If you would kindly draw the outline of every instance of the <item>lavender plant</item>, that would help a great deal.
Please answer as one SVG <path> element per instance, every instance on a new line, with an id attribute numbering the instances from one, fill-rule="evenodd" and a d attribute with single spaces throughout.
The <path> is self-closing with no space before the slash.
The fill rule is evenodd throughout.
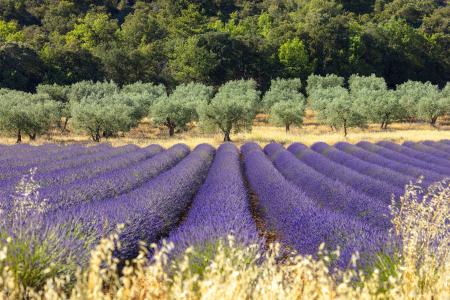
<path id="1" fill-rule="evenodd" d="M 79 180 L 87 180 L 115 170 L 123 169 L 142 161 L 148 159 L 162 151 L 162 147 L 156 145 L 152 145 L 145 148 L 136 150 L 136 147 L 126 147 L 122 149 L 118 148 L 117 151 L 105 151 L 105 155 L 100 155 L 90 164 L 86 163 L 77 167 L 66 167 L 66 162 L 57 162 L 56 165 L 60 165 L 59 169 L 52 172 L 36 174 L 35 178 L 38 181 L 41 188 L 50 186 L 54 188 L 69 184 Z M 0 198 L 7 199 L 12 193 L 16 182 L 16 178 L 11 178 L 6 180 L 0 180 Z M 108 159 L 108 163 L 105 163 L 104 159 Z"/>
<path id="2" fill-rule="evenodd" d="M 323 175 L 296 158 L 292 153 L 285 150 L 280 144 L 272 143 L 264 147 L 264 151 L 273 162 L 278 171 L 291 182 L 295 184 L 299 190 L 303 192 L 310 198 L 320 207 L 341 213 L 353 219 L 357 219 L 369 223 L 373 226 L 382 228 L 386 230 L 390 228 L 389 212 L 389 208 L 386 200 L 377 198 L 370 197 L 353 189 L 352 186 L 348 186 L 336 180 Z"/>
<path id="3" fill-rule="evenodd" d="M 37 169 L 32 169 L 29 174 L 25 175 L 17 185 L 16 193 L 12 199 L 11 209 L 7 210 L 0 209 L 1 213 L 0 230 L 0 248 L 6 248 L 6 253 L 3 264 L 0 264 L 0 274 L 6 267 L 25 288 L 41 288 L 45 283 L 47 279 L 57 276 L 74 276 L 78 267 L 87 263 L 89 249 L 93 246 L 89 228 L 82 228 L 77 224 L 72 224 L 68 222 L 53 223 L 48 221 L 44 216 L 48 211 L 48 201 L 39 194 L 39 185 L 34 178 Z"/>
<path id="4" fill-rule="evenodd" d="M 238 148 L 230 143 L 220 145 L 204 183 L 196 195 L 184 221 L 179 227 L 172 231 L 166 241 L 175 243 L 177 253 L 181 253 L 189 247 L 196 247 L 198 251 L 209 248 L 212 256 L 214 252 L 214 248 L 219 241 L 225 242 L 229 235 L 234 235 L 236 244 L 246 246 L 259 242 L 258 234 L 255 223 L 250 212 L 249 201 L 241 170 Z"/>
<path id="5" fill-rule="evenodd" d="M 371 177 L 392 186 L 387 189 L 394 191 L 395 196 L 402 190 L 407 183 L 412 182 L 414 178 L 387 168 L 371 163 L 349 154 L 325 143 L 319 142 L 311 146 L 311 149 L 333 161 L 364 175 Z"/>
<path id="6" fill-rule="evenodd" d="M 300 160 L 317 171 L 328 177 L 333 179 L 373 198 L 385 203 L 389 203 L 393 193 L 398 193 L 395 195 L 401 195 L 401 189 L 397 189 L 391 185 L 369 177 L 337 163 L 323 156 L 303 145 L 298 143 L 294 143 L 287 149 L 292 153 Z"/>
<path id="7" fill-rule="evenodd" d="M 86 203 L 81 203 L 71 208 L 52 213 L 51 217 L 60 220 L 68 219 L 75 223 L 97 228 L 97 240 L 114 231 L 119 224 L 125 224 L 124 228 L 120 235 L 121 251 L 116 255 L 122 258 L 131 258 L 138 254 L 140 240 L 148 244 L 157 242 L 162 236 L 173 230 L 188 207 L 197 191 L 203 183 L 214 155 L 214 148 L 205 144 L 196 147 L 189 155 L 173 168 L 150 180 L 138 188 L 132 190 L 125 194 L 103 200 L 93 201 Z"/>
<path id="8" fill-rule="evenodd" d="M 450 154 L 443 151 L 438 150 L 426 145 L 421 143 L 405 142 L 404 141 L 403 146 L 404 146 L 423 152 L 427 153 L 427 154 L 435 157 L 442 158 L 448 160 L 450 160 Z"/>
<path id="9" fill-rule="evenodd" d="M 275 231 L 277 236 L 282 243 L 291 247 L 302 254 L 313 254 L 317 252 L 321 243 L 325 242 L 327 246 L 334 250 L 338 247 L 342 248 L 342 255 L 336 263 L 342 267 L 347 266 L 353 252 L 360 251 L 366 259 L 367 264 L 373 259 L 374 255 L 382 251 L 384 245 L 385 237 L 381 231 L 357 220 L 353 220 L 338 213 L 318 207 L 307 195 L 300 191 L 283 177 L 264 154 L 258 145 L 250 143 L 240 147 L 244 157 L 245 173 L 251 186 L 259 198 L 259 205 L 269 230 Z"/>
<path id="10" fill-rule="evenodd" d="M 424 141 L 423 144 L 429 146 L 436 148 L 439 150 L 447 152 L 450 152 L 450 146 L 447 144 L 442 142 L 428 141 Z"/>
<path id="11" fill-rule="evenodd" d="M 360 142 L 355 145 L 369 151 L 379 154 L 388 159 L 413 166 L 419 168 L 427 170 L 433 172 L 441 174 L 444 176 L 450 174 L 450 168 L 445 168 L 445 166 L 435 166 L 425 162 L 402 154 L 368 142 Z"/>
<path id="12" fill-rule="evenodd" d="M 370 152 L 358 147 L 345 142 L 340 142 L 335 145 L 336 149 L 337 148 L 352 155 L 362 159 L 396 171 L 413 177 L 418 178 L 424 176 L 424 180 L 423 183 L 427 185 L 440 180 L 442 176 L 434 172 L 420 168 L 415 167 L 400 163 L 386 158 L 380 155 Z"/>
<path id="13" fill-rule="evenodd" d="M 178 144 L 165 151 L 154 156 L 138 164 L 132 165 L 127 168 L 115 170 L 104 174 L 93 179 L 79 180 L 68 185 L 56 186 L 50 186 L 41 190 L 41 193 L 47 198 L 52 209 L 65 209 L 73 205 L 110 198 L 133 190 L 175 165 L 189 153 L 189 149 L 186 145 Z"/>
<path id="14" fill-rule="evenodd" d="M 432 166 L 450 167 L 450 164 L 446 159 L 433 156 L 418 150 L 410 148 L 411 147 L 406 147 L 390 142 L 385 141 L 377 142 L 377 146 L 378 145 L 403 154 L 413 158 L 415 158 L 426 162 Z"/>

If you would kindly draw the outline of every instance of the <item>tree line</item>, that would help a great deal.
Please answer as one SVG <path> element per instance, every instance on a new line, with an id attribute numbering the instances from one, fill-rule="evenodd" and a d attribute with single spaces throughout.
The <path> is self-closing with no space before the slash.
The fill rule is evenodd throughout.
<path id="1" fill-rule="evenodd" d="M 258 91 L 256 80 L 232 80 L 217 88 L 194 82 L 179 85 L 169 93 L 163 84 L 138 82 L 120 87 L 114 82 L 103 82 L 83 81 L 70 85 L 40 84 L 35 93 L 0 88 L 0 130 L 6 133 L 16 135 L 18 144 L 22 141 L 22 135 L 26 134 L 32 140 L 56 126 L 63 132 L 67 130 L 69 120 L 75 129 L 89 134 L 93 141 L 98 142 L 103 138 L 113 137 L 125 132 L 136 126 L 145 117 L 149 117 L 155 125 L 166 126 L 169 136 L 188 129 L 189 124 L 195 122 L 205 132 L 222 132 L 225 141 L 231 141 L 231 134 L 246 130 L 250 130 L 257 112 L 267 112 L 270 122 L 289 131 L 292 125 L 302 126 L 305 110 L 308 105 L 315 111 L 318 121 L 336 130 L 343 130 L 345 136 L 349 128 L 356 127 L 364 128 L 369 123 L 377 123 L 385 130 L 392 122 L 414 122 L 418 120 L 425 121 L 436 127 L 437 118 L 450 113 L 450 83 L 441 88 L 428 82 L 407 81 L 393 89 L 389 89 L 384 79 L 374 75 L 368 76 L 352 75 L 346 83 L 343 77 L 332 74 L 326 76 L 310 75 L 305 83 L 306 98 L 302 91 L 302 81 L 298 79 L 284 79 L 278 78 L 271 81 L 270 89 L 264 94 Z"/>
<path id="2" fill-rule="evenodd" d="M 385 79 L 390 88 L 409 80 L 428 81 L 443 87 L 450 78 L 450 28 L 448 23 L 450 7 L 445 0 L 230 0 L 143 0 L 139 1 L 129 0 L 0 0 L 0 87 L 33 92 L 40 83 L 66 85 L 82 81 L 115 81 L 120 87 L 139 81 L 161 83 L 172 88 L 182 83 L 199 82 L 216 88 L 231 80 L 254 79 L 262 91 L 269 89 L 272 78 L 299 78 L 304 82 L 310 74 L 335 74 L 347 78 L 353 74 L 369 75 L 374 74 Z"/>

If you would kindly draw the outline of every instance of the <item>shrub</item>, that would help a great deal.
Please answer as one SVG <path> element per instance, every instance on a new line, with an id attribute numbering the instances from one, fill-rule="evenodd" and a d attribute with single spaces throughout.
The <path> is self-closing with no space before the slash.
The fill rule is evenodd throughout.
<path id="1" fill-rule="evenodd" d="M 147 83 L 137 82 L 133 84 L 126 85 L 122 88 L 121 93 L 132 99 L 133 104 L 136 108 L 136 114 L 135 119 L 139 120 L 149 115 L 152 105 L 156 103 L 158 99 L 162 97 L 167 95 L 165 86 L 161 84 L 157 85 L 151 83 Z"/>

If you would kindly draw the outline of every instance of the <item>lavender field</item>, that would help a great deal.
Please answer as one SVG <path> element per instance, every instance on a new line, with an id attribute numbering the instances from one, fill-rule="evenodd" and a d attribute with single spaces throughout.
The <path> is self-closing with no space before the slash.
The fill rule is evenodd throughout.
<path id="1" fill-rule="evenodd" d="M 351 144 L 341 142 L 333 146 L 319 142 L 309 147 L 297 142 L 286 148 L 274 142 L 263 148 L 254 143 L 244 144 L 239 150 L 234 144 L 226 143 L 216 149 L 205 143 L 193 149 L 181 144 L 165 149 L 155 144 L 144 148 L 130 145 L 115 148 L 105 144 L 90 147 L 78 145 L 63 146 L 51 144 L 39 146 L 22 145 L 0 146 L 0 208 L 2 216 L 2 236 L 10 236 L 14 243 L 24 243 L 28 247 L 42 246 L 49 255 L 44 259 L 37 259 L 30 268 L 43 268 L 50 262 L 58 262 L 60 268 L 73 268 L 87 264 L 89 251 L 103 238 L 116 231 L 119 224 L 125 225 L 118 236 L 122 247 L 114 254 L 120 259 L 132 259 L 138 254 L 140 240 L 148 245 L 166 240 L 175 244 L 175 253 L 181 253 L 189 247 L 210 247 L 233 234 L 237 245 L 263 245 L 275 241 L 301 254 L 315 254 L 322 242 L 330 250 L 341 248 L 341 256 L 334 262 L 337 267 L 345 268 L 356 251 L 362 254 L 362 263 L 369 263 L 378 253 L 388 253 L 393 245 L 386 242 L 391 225 L 390 206 L 393 200 L 403 195 L 405 184 L 418 182 L 424 187 L 450 176 L 450 141 L 445 140 L 438 142 L 406 143 L 400 145 L 388 142 Z M 55 274 L 61 273 L 56 266 Z"/>

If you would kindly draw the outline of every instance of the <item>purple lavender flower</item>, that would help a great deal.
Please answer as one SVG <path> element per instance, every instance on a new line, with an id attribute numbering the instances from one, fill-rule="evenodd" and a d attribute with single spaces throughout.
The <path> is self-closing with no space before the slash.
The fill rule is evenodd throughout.
<path id="1" fill-rule="evenodd" d="M 360 142 L 355 145 L 366 150 L 380 155 L 388 159 L 393 160 L 400 163 L 411 165 L 411 166 L 431 171 L 431 172 L 438 173 L 444 176 L 450 174 L 450 169 L 444 168 L 440 166 L 434 166 L 429 164 L 425 162 L 402 154 L 380 146 L 367 142 Z M 435 175 L 439 176 L 438 174 Z"/>
<path id="2" fill-rule="evenodd" d="M 424 141 L 423 143 L 424 145 L 433 147 L 441 151 L 443 151 L 450 154 L 450 144 L 443 143 L 441 140 L 441 142 L 429 141 Z"/>
<path id="3" fill-rule="evenodd" d="M 317 171 L 328 177 L 338 181 L 351 187 L 355 190 L 360 192 L 385 203 L 390 203 L 391 201 L 392 194 L 399 195 L 403 194 L 403 190 L 396 188 L 389 184 L 362 174 L 352 169 L 337 163 L 299 143 L 294 143 L 287 149 L 297 157 L 297 158 Z"/>
<path id="4" fill-rule="evenodd" d="M 204 247 L 207 245 L 213 245 L 220 240 L 226 240 L 228 235 L 233 234 L 235 239 L 238 244 L 248 245 L 262 242 L 258 238 L 256 226 L 249 209 L 249 201 L 241 172 L 239 153 L 236 147 L 232 143 L 227 143 L 220 146 L 204 183 L 195 197 L 191 207 L 183 223 L 169 235 L 168 241 L 174 242 L 177 252 L 181 252 L 189 246 Z"/>
<path id="5" fill-rule="evenodd" d="M 379 199 L 370 197 L 365 194 L 357 192 L 350 186 L 343 184 L 339 181 L 323 175 L 296 158 L 292 153 L 286 150 L 279 144 L 272 143 L 265 147 L 264 151 L 272 160 L 275 166 L 281 174 L 297 186 L 298 189 L 303 192 L 310 198 L 315 201 L 317 206 L 326 208 L 343 214 L 381 228 L 390 229 L 391 225 L 389 216 L 390 212 L 386 199 Z M 368 181 L 366 185 L 371 184 Z M 341 166 L 342 169 L 346 168 Z"/>
<path id="6" fill-rule="evenodd" d="M 120 169 L 105 173 L 97 177 L 77 181 L 70 184 L 52 187 L 52 186 L 41 189 L 42 196 L 49 200 L 49 204 L 53 209 L 57 209 L 61 208 L 66 209 L 72 205 L 91 201 L 95 201 L 112 197 L 128 192 L 136 188 L 165 171 L 171 168 L 189 153 L 189 149 L 186 145 L 178 144 L 165 151 L 137 164 L 132 165 L 127 168 Z"/>
<path id="7" fill-rule="evenodd" d="M 150 243 L 156 242 L 176 226 L 182 215 L 187 209 L 198 189 L 202 185 L 214 156 L 214 148 L 205 144 L 197 146 L 189 155 L 173 168 L 148 181 L 143 185 L 117 197 L 85 203 L 81 203 L 69 209 L 50 213 L 48 217 L 57 220 L 71 220 L 71 223 L 82 224 L 91 227 L 97 227 L 99 237 L 115 229 L 118 224 L 126 224 L 125 228 L 119 237 L 123 248 L 117 255 L 122 258 L 131 258 L 137 254 L 139 241 Z"/>
<path id="8" fill-rule="evenodd" d="M 409 147 L 402 146 L 391 142 L 383 141 L 376 144 L 386 148 L 408 156 L 414 158 L 427 162 L 431 167 L 440 166 L 450 168 L 450 163 L 446 159 L 433 156 L 428 154 L 421 151 L 416 150 Z"/>
<path id="9" fill-rule="evenodd" d="M 404 146 L 411 148 L 415 150 L 423 152 L 436 157 L 446 159 L 447 161 L 450 160 L 450 154 L 432 147 L 426 145 L 422 143 L 406 142 L 404 142 L 403 145 Z"/>
<path id="10" fill-rule="evenodd" d="M 414 178 L 380 166 L 379 165 L 367 162 L 344 152 L 323 142 L 320 142 L 313 145 L 311 149 L 333 161 L 362 174 L 379 180 L 395 187 L 395 191 L 392 192 L 397 196 L 403 195 L 405 185 L 414 180 Z M 386 189 L 391 191 L 392 188 Z"/>
<path id="11" fill-rule="evenodd" d="M 423 169 L 411 166 L 394 161 L 386 158 L 382 156 L 365 150 L 361 148 L 345 142 L 340 142 L 335 145 L 336 148 L 349 154 L 369 162 L 374 163 L 379 165 L 416 178 L 420 178 L 424 176 L 423 183 L 428 186 L 434 182 L 441 180 L 442 176 L 436 173 Z"/>
<path id="12" fill-rule="evenodd" d="M 383 232 L 362 222 L 324 208 L 319 208 L 317 204 L 285 179 L 275 168 L 261 150 L 255 150 L 260 146 L 250 143 L 240 147 L 244 157 L 245 173 L 251 186 L 259 198 L 259 205 L 268 229 L 275 231 L 280 241 L 292 247 L 303 254 L 315 254 L 320 244 L 324 242 L 332 249 L 340 245 L 343 254 L 337 264 L 342 267 L 346 267 L 353 252 L 358 251 L 364 254 L 368 262 L 373 258 L 373 254 L 383 251 L 383 247 L 386 236 Z"/>
<path id="13" fill-rule="evenodd" d="M 84 164 L 77 167 L 69 168 L 62 167 L 66 165 L 62 162 L 60 162 L 61 168 L 52 172 L 44 173 L 41 172 L 35 175 L 35 179 L 39 184 L 41 188 L 44 187 L 50 186 L 54 189 L 58 187 L 64 187 L 61 185 L 71 183 L 77 180 L 86 180 L 108 172 L 125 168 L 131 165 L 150 158 L 163 150 L 159 145 L 151 145 L 142 149 L 139 148 L 133 151 L 134 148 L 124 149 L 117 149 L 121 151 L 113 152 L 107 150 L 104 155 L 91 159 L 91 163 Z M 19 179 L 17 178 L 12 178 L 5 180 L 0 180 L 0 199 L 7 199 L 13 192 L 16 184 Z"/>
<path id="14" fill-rule="evenodd" d="M 67 151 L 61 151 L 61 153 L 50 153 L 46 152 L 40 153 L 34 153 L 30 159 L 16 157 L 9 162 L 5 161 L 0 168 L 0 179 L 7 179 L 13 177 L 21 176 L 27 173 L 32 168 L 37 168 L 38 172 L 43 172 L 57 169 L 59 165 L 64 163 L 65 160 L 69 159 L 76 160 L 79 164 L 80 156 L 82 160 L 98 153 L 104 153 L 108 146 L 99 146 L 94 147 L 80 147 L 70 149 L 72 150 L 67 149 Z M 130 149 L 128 147 L 124 149 Z"/>

